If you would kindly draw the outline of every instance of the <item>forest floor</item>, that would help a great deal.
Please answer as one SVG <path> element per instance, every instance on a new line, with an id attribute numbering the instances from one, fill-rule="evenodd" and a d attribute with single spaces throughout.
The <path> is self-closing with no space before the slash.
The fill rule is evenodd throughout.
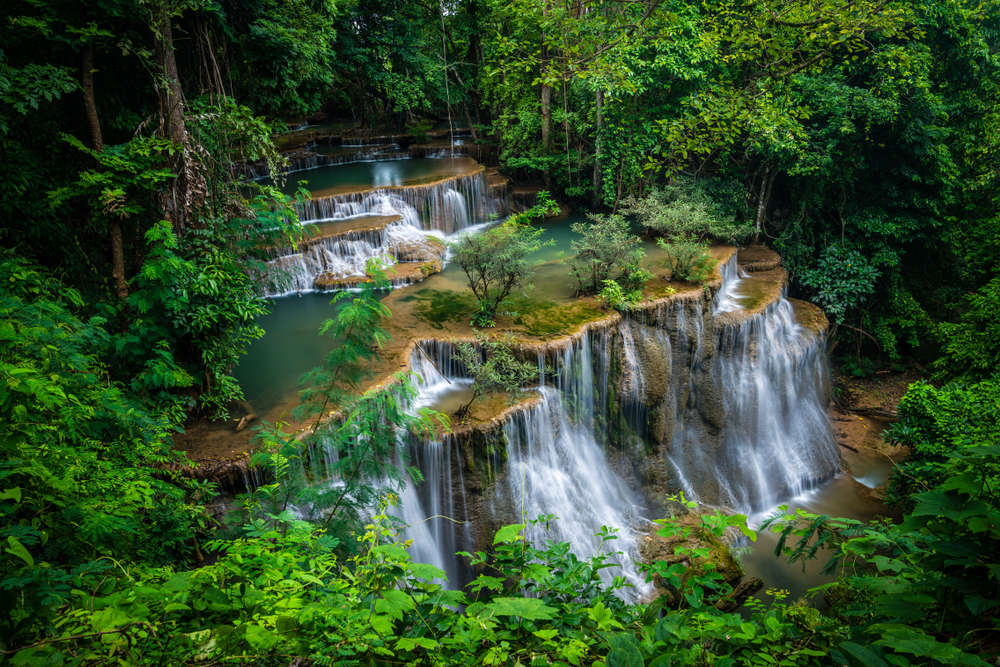
<path id="1" fill-rule="evenodd" d="M 859 378 L 848 374 L 844 374 L 833 368 L 831 374 L 832 383 L 836 400 L 832 401 L 828 409 L 828 416 L 836 434 L 838 444 L 849 449 L 878 451 L 895 463 L 906 456 L 905 448 L 893 448 L 883 442 L 883 433 L 896 419 L 890 415 L 896 414 L 898 403 L 910 385 L 926 377 L 913 368 L 902 372 L 880 371 L 866 378 Z M 865 414 L 857 414 L 856 410 Z"/>

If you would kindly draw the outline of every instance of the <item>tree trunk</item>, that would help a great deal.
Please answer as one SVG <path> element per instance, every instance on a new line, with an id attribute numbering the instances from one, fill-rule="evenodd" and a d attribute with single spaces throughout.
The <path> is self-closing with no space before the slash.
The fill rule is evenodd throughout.
<path id="1" fill-rule="evenodd" d="M 596 207 L 602 199 L 601 192 L 603 185 L 602 181 L 601 160 L 602 139 L 600 134 L 602 129 L 603 121 L 603 109 L 604 95 L 603 90 L 597 90 L 596 96 L 595 160 L 593 174 L 593 182 L 594 194 L 592 198 L 592 205 Z"/>
<path id="2" fill-rule="evenodd" d="M 777 170 L 771 164 L 765 164 L 758 201 L 758 205 L 755 223 L 755 229 L 751 243 L 756 244 L 762 231 L 773 183 Z"/>
<path id="3" fill-rule="evenodd" d="M 93 40 L 89 38 L 83 48 L 81 69 L 85 110 L 91 134 L 93 148 L 96 153 L 103 153 L 103 138 L 99 119 L 96 108 L 93 75 L 94 70 L 93 61 Z M 128 297 L 128 286 L 125 276 L 123 242 L 120 221 L 113 213 L 107 217 L 112 253 L 112 272 L 118 298 L 123 301 Z"/>
<path id="4" fill-rule="evenodd" d="M 160 97 L 160 132 L 181 148 L 175 155 L 173 167 L 178 175 L 172 182 L 169 191 L 164 194 L 162 203 L 166 219 L 172 224 L 175 233 L 181 234 L 185 226 L 185 214 L 188 203 L 188 180 L 184 154 L 187 141 L 182 90 L 180 85 L 173 45 L 171 17 L 165 2 L 155 18 L 154 32 L 156 56 L 160 69 L 161 80 L 157 81 Z"/>
<path id="5" fill-rule="evenodd" d="M 551 135 L 552 125 L 551 98 L 552 91 L 546 80 L 549 68 L 548 51 L 545 41 L 545 33 L 542 31 L 541 60 L 541 75 L 543 80 L 541 92 L 542 132 L 542 153 L 544 157 L 548 156 L 552 148 L 552 139 Z M 543 177 L 546 188 L 551 190 L 551 172 L 547 167 L 543 172 Z M 549 4 L 547 0 L 543 5 L 543 18 L 547 17 L 549 12 Z"/>

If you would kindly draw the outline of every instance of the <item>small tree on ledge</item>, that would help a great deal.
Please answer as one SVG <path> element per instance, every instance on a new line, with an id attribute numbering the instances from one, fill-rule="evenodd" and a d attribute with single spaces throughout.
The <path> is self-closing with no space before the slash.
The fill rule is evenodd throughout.
<path id="1" fill-rule="evenodd" d="M 486 395 L 501 392 L 509 392 L 512 403 L 523 395 L 525 386 L 538 380 L 539 368 L 537 363 L 520 361 L 513 356 L 511 349 L 514 342 L 512 335 L 508 334 L 500 340 L 491 340 L 477 330 L 476 335 L 479 344 L 468 342 L 456 342 L 453 358 L 465 367 L 473 379 L 472 398 L 455 413 L 455 418 L 461 420 L 469 415 L 473 402 L 483 399 Z"/>
<path id="2" fill-rule="evenodd" d="M 554 241 L 540 242 L 539 238 L 545 230 L 532 228 L 529 220 L 557 210 L 557 206 L 546 192 L 538 192 L 538 198 L 540 203 L 526 212 L 513 215 L 506 221 L 479 234 L 462 234 L 457 241 L 449 243 L 455 260 L 467 276 L 470 288 L 478 301 L 479 309 L 471 324 L 477 327 L 494 327 L 498 311 L 509 304 L 509 298 L 514 292 L 529 290 L 531 286 L 528 282 L 533 272 L 533 267 L 539 263 L 529 261 L 528 256 L 545 246 L 552 245 Z"/>

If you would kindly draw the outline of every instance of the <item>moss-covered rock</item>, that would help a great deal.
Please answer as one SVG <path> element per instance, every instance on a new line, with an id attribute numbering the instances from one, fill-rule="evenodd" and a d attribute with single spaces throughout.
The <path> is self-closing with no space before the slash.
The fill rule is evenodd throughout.
<path id="1" fill-rule="evenodd" d="M 657 534 L 659 524 L 651 524 L 649 533 L 641 538 L 640 551 L 643 561 L 649 564 L 661 561 L 671 564 L 681 563 L 686 567 L 681 581 L 687 581 L 691 577 L 713 571 L 720 573 L 729 585 L 736 588 L 744 577 L 743 569 L 733 556 L 730 547 L 733 538 L 728 534 L 718 538 L 704 525 L 703 516 L 713 514 L 716 508 L 702 508 L 690 510 L 680 502 L 667 501 L 666 511 L 672 524 L 682 529 L 675 536 L 665 537 Z M 676 607 L 681 601 L 679 590 L 655 574 L 652 581 L 659 597 L 665 598 L 664 604 L 669 607 Z M 691 556 L 692 550 L 706 550 L 707 556 Z"/>

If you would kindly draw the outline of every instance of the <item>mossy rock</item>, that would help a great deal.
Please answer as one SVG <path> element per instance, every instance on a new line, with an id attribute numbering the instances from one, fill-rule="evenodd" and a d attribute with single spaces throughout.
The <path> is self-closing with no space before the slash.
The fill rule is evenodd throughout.
<path id="1" fill-rule="evenodd" d="M 726 539 L 717 537 L 703 524 L 703 515 L 714 513 L 714 509 L 690 511 L 681 503 L 668 500 L 667 509 L 671 523 L 684 529 L 674 536 L 664 537 L 655 533 L 661 527 L 654 523 L 649 533 L 641 538 L 640 551 L 643 561 L 649 564 L 661 561 L 671 565 L 678 563 L 686 566 L 681 578 L 684 583 L 694 575 L 702 575 L 711 571 L 718 572 L 729 585 L 736 588 L 744 577 L 743 569 L 733 556 Z M 682 602 L 679 590 L 654 574 L 653 581 L 657 596 L 664 599 L 664 606 L 674 608 Z M 704 557 L 676 553 L 679 549 L 708 551 Z"/>

